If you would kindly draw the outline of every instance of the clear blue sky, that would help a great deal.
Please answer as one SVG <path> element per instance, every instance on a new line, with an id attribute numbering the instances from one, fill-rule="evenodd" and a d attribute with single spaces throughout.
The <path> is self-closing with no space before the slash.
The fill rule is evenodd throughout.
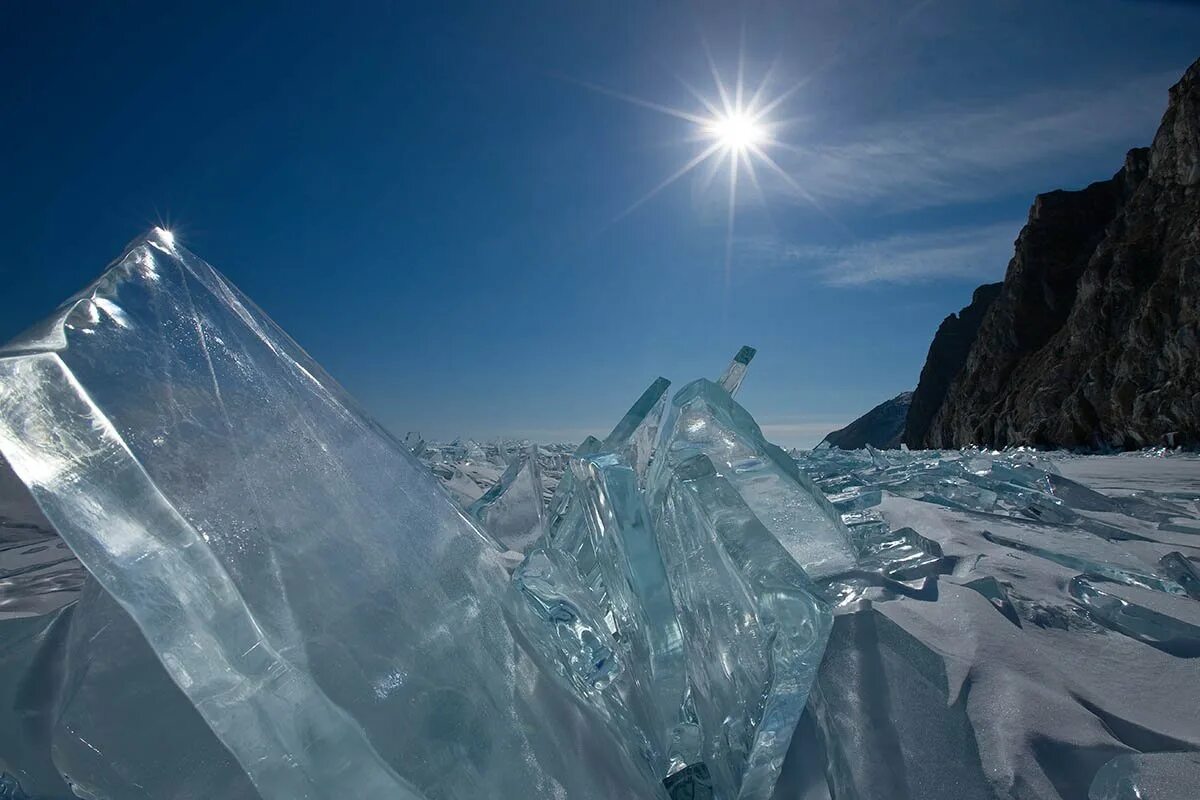
<path id="1" fill-rule="evenodd" d="M 931 335 L 942 318 L 966 303 L 975 284 L 1000 278 L 1034 193 L 1109 177 L 1129 147 L 1148 144 L 1165 105 L 1167 88 L 1200 52 L 1200 6 L 1192 3 L 1079 0 L 900 2 L 825 0 L 775 3 L 493 2 L 475 3 L 4 3 L 0 11 L 3 192 L 0 196 L 0 339 L 17 334 L 94 277 L 128 240 L 160 220 L 249 294 L 390 428 L 436 437 L 509 435 L 572 440 L 605 431 L 658 373 L 682 382 L 718 372 L 743 342 L 761 350 L 740 397 L 778 442 L 803 445 L 916 382 Z M 690 111 L 703 110 L 679 79 L 715 97 L 702 42 L 731 82 L 744 29 L 746 81 L 756 84 L 773 64 L 766 96 L 800 85 L 771 115 L 786 146 L 769 149 L 790 181 L 760 171 L 761 199 L 744 181 L 726 277 L 726 183 L 697 169 L 622 218 L 621 213 L 698 151 L 691 124 L 586 87 L 590 84 Z"/>

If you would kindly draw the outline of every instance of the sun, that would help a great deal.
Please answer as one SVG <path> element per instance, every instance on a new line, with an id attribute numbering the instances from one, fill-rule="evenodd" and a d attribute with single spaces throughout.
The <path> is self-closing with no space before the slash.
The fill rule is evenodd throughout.
<path id="1" fill-rule="evenodd" d="M 702 185 L 706 191 L 720 170 L 727 174 L 727 212 L 725 222 L 725 272 L 727 284 L 732 268 L 736 210 L 739 203 L 739 183 L 748 182 L 765 205 L 766 196 L 758 174 L 764 170 L 792 196 L 803 198 L 819 211 L 825 213 L 813 196 L 774 159 L 772 151 L 798 149 L 796 145 L 783 142 L 778 138 L 791 121 L 778 119 L 775 114 L 809 79 L 801 78 L 782 90 L 768 93 L 775 64 L 765 72 L 756 87 L 746 86 L 744 56 L 739 52 L 736 68 L 736 78 L 730 85 L 724 81 L 705 43 L 705 50 L 715 92 L 705 95 L 681 77 L 680 82 L 698 105 L 691 110 L 680 109 L 594 84 L 578 81 L 584 87 L 632 104 L 679 119 L 691 126 L 690 140 L 697 145 L 692 156 L 616 216 L 612 222 L 622 219 L 635 211 L 661 192 L 703 165 L 708 165 Z"/>
<path id="2" fill-rule="evenodd" d="M 740 153 L 762 144 L 768 137 L 766 129 L 750 114 L 736 111 L 714 118 L 707 127 L 706 133 L 728 151 Z"/>

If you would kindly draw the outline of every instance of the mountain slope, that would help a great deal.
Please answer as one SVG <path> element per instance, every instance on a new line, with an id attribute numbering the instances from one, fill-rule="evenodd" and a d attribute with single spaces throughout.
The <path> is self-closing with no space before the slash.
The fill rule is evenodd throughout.
<path id="1" fill-rule="evenodd" d="M 964 364 L 919 443 L 937 448 L 972 444 L 1134 448 L 1171 440 L 1200 441 L 1200 61 L 1196 62 L 1170 92 L 1169 105 L 1151 148 L 1131 150 L 1124 166 L 1113 178 L 1074 192 L 1053 192 L 1036 198 L 998 297 L 987 311 Z"/>
<path id="2" fill-rule="evenodd" d="M 848 425 L 827 435 L 822 441 L 842 449 L 859 449 L 869 445 L 879 448 L 899 448 L 904 432 L 906 419 L 913 396 L 913 392 L 903 392 L 895 397 L 878 405 Z"/>
<path id="3" fill-rule="evenodd" d="M 958 313 L 947 316 L 938 328 L 931 345 L 907 414 L 903 441 L 918 446 L 924 442 L 934 416 L 940 408 L 953 381 L 962 370 L 986 313 L 999 294 L 1002 284 L 994 283 L 978 287 L 973 294 L 972 301 Z"/>

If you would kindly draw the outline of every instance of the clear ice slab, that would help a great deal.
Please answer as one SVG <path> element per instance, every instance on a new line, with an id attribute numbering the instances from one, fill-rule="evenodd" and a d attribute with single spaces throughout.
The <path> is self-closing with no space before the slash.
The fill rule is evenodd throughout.
<path id="1" fill-rule="evenodd" d="M 517 552 L 525 552 L 542 534 L 545 511 L 543 495 L 544 489 L 536 446 L 530 446 L 510 462 L 498 482 L 467 508 L 468 513 L 507 549 Z"/>
<path id="2" fill-rule="evenodd" d="M 656 519 L 687 655 L 700 752 L 717 797 L 762 800 L 770 798 L 823 655 L 832 624 L 832 611 L 795 560 L 755 515 L 731 482 L 719 475 L 708 457 L 699 454 L 673 468 L 663 492 L 664 501 Z"/>
<path id="3" fill-rule="evenodd" d="M 465 517 L 404 445 L 383 430 L 282 331 L 210 266 L 159 233 L 136 242 L 105 274 L 38 328 L 0 352 L 0 449 L 87 569 L 135 621 L 169 675 L 267 800 L 348 797 L 656 797 L 663 791 L 644 777 L 628 744 L 610 733 L 545 675 L 507 624 L 503 608 L 509 580 L 497 546 Z"/>
<path id="4" fill-rule="evenodd" d="M 750 364 L 757 352 L 755 348 L 748 346 L 742 346 L 718 381 L 718 384 L 732 396 L 737 392 L 746 375 Z"/>
<path id="5" fill-rule="evenodd" d="M 819 579 L 854 568 L 856 557 L 849 532 L 827 497 L 781 448 L 768 442 L 753 418 L 722 386 L 701 378 L 680 389 L 670 403 L 652 470 L 651 482 L 661 490 L 668 483 L 670 470 L 696 455 L 708 456 L 719 474 L 727 479 L 766 528 L 775 536 L 812 579 Z"/>

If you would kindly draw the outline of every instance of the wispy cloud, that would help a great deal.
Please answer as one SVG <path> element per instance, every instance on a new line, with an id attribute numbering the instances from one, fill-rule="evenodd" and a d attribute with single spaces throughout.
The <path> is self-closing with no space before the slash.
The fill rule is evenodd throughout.
<path id="1" fill-rule="evenodd" d="M 958 279 L 976 281 L 999 278 L 1012 255 L 1014 242 L 1023 222 L 1010 221 L 1002 223 L 946 229 L 931 232 L 909 233 L 837 246 L 810 246 L 780 243 L 764 239 L 743 242 L 739 251 L 756 260 L 795 265 L 811 269 L 824 284 L 834 286 L 857 286 L 874 283 L 906 284 L 941 279 Z"/>
<path id="2" fill-rule="evenodd" d="M 941 107 L 839 133 L 839 141 L 826 141 L 795 149 L 786 166 L 794 179 L 816 198 L 841 204 L 878 204 L 909 209 L 982 199 L 1029 186 L 1030 172 L 1048 162 L 1146 143 L 1166 105 L 1166 90 L 1178 76 L 1153 73 L 1102 88 L 1058 88 L 1022 95 L 985 106 L 976 101 Z M 1121 165 L 1114 159 L 1112 172 Z M 1038 189 L 1058 188 L 1051 184 Z"/>

